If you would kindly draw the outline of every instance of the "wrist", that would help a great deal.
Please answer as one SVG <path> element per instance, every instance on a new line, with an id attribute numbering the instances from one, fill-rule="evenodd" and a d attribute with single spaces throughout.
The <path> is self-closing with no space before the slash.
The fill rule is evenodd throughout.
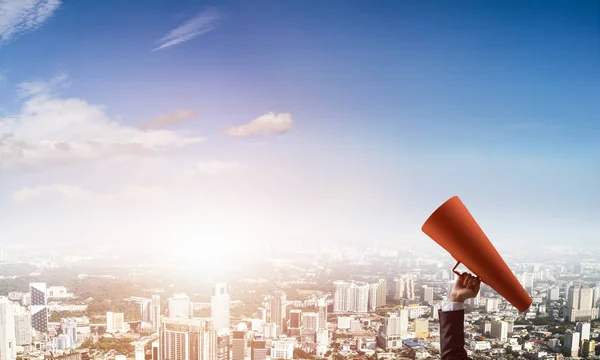
<path id="1" fill-rule="evenodd" d="M 464 303 L 464 298 L 463 300 L 460 296 L 453 294 L 451 294 L 448 300 L 452 302 Z"/>

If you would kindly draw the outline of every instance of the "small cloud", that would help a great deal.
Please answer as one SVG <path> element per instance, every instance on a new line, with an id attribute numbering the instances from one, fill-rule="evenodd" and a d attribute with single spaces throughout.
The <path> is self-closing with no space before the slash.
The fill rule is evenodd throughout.
<path id="1" fill-rule="evenodd" d="M 145 130 L 180 124 L 184 121 L 193 117 L 197 114 L 196 110 L 190 109 L 183 109 L 173 113 L 159 116 L 154 119 L 142 123 L 141 128 Z"/>
<path id="2" fill-rule="evenodd" d="M 172 30 L 162 38 L 157 41 L 160 45 L 151 51 L 155 51 L 167 48 L 190 40 L 196 37 L 206 33 L 214 29 L 218 20 L 220 19 L 220 15 L 216 10 L 212 8 L 200 13 L 193 18 L 188 20 L 178 27 Z"/>
<path id="3" fill-rule="evenodd" d="M 0 85 L 4 85 L 6 81 L 7 77 L 7 73 L 8 71 L 4 69 L 0 69 Z"/>
<path id="4" fill-rule="evenodd" d="M 256 135 L 282 134 L 289 131 L 293 125 L 291 114 L 287 113 L 275 114 L 270 112 L 254 119 L 247 124 L 239 126 L 235 126 L 225 129 L 224 133 L 230 136 L 237 137 L 247 137 Z"/>
<path id="5" fill-rule="evenodd" d="M 0 0 L 0 47 L 13 40 L 20 35 L 34 30 L 40 27 L 49 19 L 61 5 L 61 0 Z"/>
<path id="6" fill-rule="evenodd" d="M 67 75 L 63 73 L 56 76 L 48 81 L 36 81 L 26 82 L 20 83 L 17 87 L 18 96 L 20 99 L 25 98 L 29 98 L 34 96 L 43 95 L 49 95 L 53 91 L 58 88 L 65 87 L 69 86 L 68 77 Z"/>
<path id="7" fill-rule="evenodd" d="M 109 116 L 103 106 L 93 105 L 84 100 L 76 98 L 61 98 L 52 93 L 52 89 L 66 82 L 66 76 L 60 76 L 50 81 L 24 83 L 19 86 L 21 96 L 27 97 L 18 113 L 4 117 L 0 116 L 0 170 L 16 167 L 35 167 L 84 161 L 92 161 L 125 155 L 142 155 L 155 153 L 166 150 L 179 148 L 204 141 L 203 137 L 190 136 L 171 131 L 159 129 L 142 130 L 122 122 L 117 118 Z"/>
<path id="8" fill-rule="evenodd" d="M 210 161 L 199 162 L 196 167 L 199 173 L 212 176 L 236 170 L 241 168 L 241 164 L 237 162 L 233 161 L 210 160 Z"/>

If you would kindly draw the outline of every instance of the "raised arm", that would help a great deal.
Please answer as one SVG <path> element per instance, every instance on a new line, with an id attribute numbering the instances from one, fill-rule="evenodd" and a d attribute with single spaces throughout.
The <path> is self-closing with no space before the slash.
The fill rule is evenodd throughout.
<path id="1" fill-rule="evenodd" d="M 480 285 L 480 280 L 469 274 L 464 273 L 458 277 L 451 290 L 447 301 L 444 301 L 442 308 L 439 312 L 440 326 L 440 334 L 441 360 L 463 360 L 468 359 L 466 351 L 464 347 L 464 301 L 470 298 L 474 298 L 479 291 Z"/>

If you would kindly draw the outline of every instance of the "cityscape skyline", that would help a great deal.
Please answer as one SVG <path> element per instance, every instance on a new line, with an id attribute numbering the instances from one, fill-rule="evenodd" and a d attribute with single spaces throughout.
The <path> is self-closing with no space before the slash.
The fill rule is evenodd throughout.
<path id="1" fill-rule="evenodd" d="M 565 3 L 473 2 L 432 6 L 433 2 L 387 6 L 349 2 L 316 5 L 290 1 L 284 5 L 256 4 L 252 8 L 240 0 L 214 7 L 182 1 L 148 3 L 139 1 L 88 3 L 42 0 L 31 2 L 4 0 L 12 11 L 0 14 L 0 225 L 3 230 L 2 244 L 79 243 L 159 243 L 168 238 L 174 247 L 205 246 L 215 253 L 253 242 L 297 242 L 308 238 L 331 243 L 366 241 L 387 245 L 408 245 L 426 240 L 419 227 L 432 211 L 450 196 L 459 195 L 496 245 L 561 244 L 568 238 L 589 246 L 597 241 L 600 192 L 598 188 L 598 108 L 594 95 L 599 89 L 597 1 Z M 38 23 L 22 22 L 39 9 Z"/>

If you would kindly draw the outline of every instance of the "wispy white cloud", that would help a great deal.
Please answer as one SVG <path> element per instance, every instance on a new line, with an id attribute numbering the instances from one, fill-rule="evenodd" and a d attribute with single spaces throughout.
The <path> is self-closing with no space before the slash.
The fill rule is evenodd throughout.
<path id="1" fill-rule="evenodd" d="M 196 116 L 197 112 L 193 109 L 183 109 L 177 111 L 173 113 L 168 114 L 159 116 L 151 120 L 142 123 L 141 127 L 146 130 L 148 129 L 159 128 L 164 126 L 168 126 L 180 124 L 184 121 Z"/>
<path id="2" fill-rule="evenodd" d="M 165 130 L 143 130 L 127 125 L 108 115 L 104 107 L 91 104 L 84 100 L 75 98 L 64 99 L 52 93 L 53 86 L 67 81 L 63 76 L 54 81 L 20 84 L 21 95 L 26 97 L 21 109 L 17 114 L 0 119 L 0 170 L 16 166 L 41 166 L 49 164 L 98 159 L 123 155 L 137 155 L 186 146 L 203 141 L 202 137 L 192 136 Z"/>
<path id="3" fill-rule="evenodd" d="M 61 5 L 61 0 L 0 0 L 0 47 L 14 39 L 21 34 L 37 29 L 49 19 Z"/>
<path id="4" fill-rule="evenodd" d="M 35 81 L 23 82 L 17 85 L 18 97 L 22 99 L 39 95 L 48 95 L 61 88 L 69 86 L 68 75 L 62 73 L 47 81 L 37 80 Z"/>
<path id="5" fill-rule="evenodd" d="M 254 119 L 247 124 L 239 126 L 233 126 L 224 130 L 224 133 L 230 136 L 237 137 L 247 137 L 255 135 L 282 134 L 287 132 L 293 127 L 293 121 L 291 115 L 288 113 L 275 114 L 270 112 Z"/>
<path id="6" fill-rule="evenodd" d="M 217 23 L 221 16 L 217 10 L 213 8 L 207 10 L 200 13 L 193 18 L 188 20 L 178 27 L 172 30 L 166 35 L 156 42 L 160 45 L 151 51 L 155 51 L 167 48 L 190 40 L 196 37 L 206 33 L 212 30 L 216 27 Z"/>
<path id="7" fill-rule="evenodd" d="M 0 69 L 0 85 L 4 85 L 6 81 L 7 75 L 7 70 L 3 69 Z"/>

